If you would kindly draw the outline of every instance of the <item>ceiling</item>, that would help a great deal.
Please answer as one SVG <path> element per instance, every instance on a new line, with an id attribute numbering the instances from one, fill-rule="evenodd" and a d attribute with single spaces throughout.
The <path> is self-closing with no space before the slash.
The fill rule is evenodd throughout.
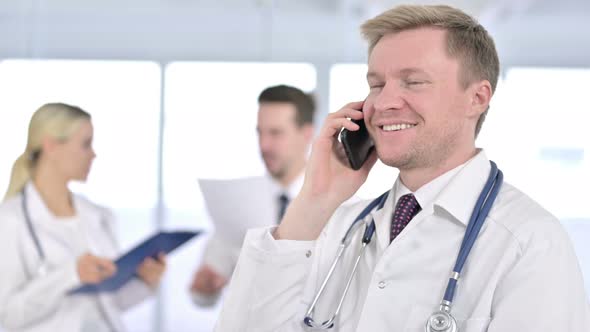
<path id="1" fill-rule="evenodd" d="M 359 24 L 384 10 L 409 1 L 364 0 L 69 0 L 0 0 L 0 57 L 111 58 L 153 59 L 163 61 L 180 59 L 282 61 L 363 61 L 365 47 L 358 31 Z M 562 64 L 571 65 L 590 65 L 590 0 L 446 0 L 446 4 L 460 8 L 479 19 L 495 38 L 504 62 L 540 65 Z M 409 2 L 419 4 L 437 4 L 441 1 L 414 1 Z"/>
<path id="2" fill-rule="evenodd" d="M 115 12 L 119 10 L 139 9 L 191 8 L 195 9 L 216 7 L 232 11 L 244 9 L 269 9 L 284 10 L 313 13 L 346 13 L 369 14 L 373 12 L 378 12 L 402 3 L 428 4 L 440 4 L 441 1 L 416 0 L 410 1 L 375 0 L 83 0 L 54 0 L 50 1 L 38 0 L 6 0 L 0 2 L 0 11 L 7 12 L 34 10 L 63 11 L 79 10 L 84 11 L 95 10 Z M 516 12 L 524 14 L 544 14 L 583 10 L 587 12 L 590 8 L 590 1 L 584 0 L 562 0 L 558 1 L 550 0 L 448 0 L 443 3 L 460 8 L 475 16 L 485 16 L 490 14 L 507 15 Z"/>

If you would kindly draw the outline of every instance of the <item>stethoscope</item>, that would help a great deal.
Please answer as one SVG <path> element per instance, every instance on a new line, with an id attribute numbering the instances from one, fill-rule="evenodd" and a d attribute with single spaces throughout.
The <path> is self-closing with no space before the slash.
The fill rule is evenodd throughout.
<path id="1" fill-rule="evenodd" d="M 40 241 L 32 221 L 29 210 L 28 205 L 27 191 L 26 187 L 22 189 L 21 194 L 22 195 L 21 206 L 23 213 L 28 232 L 33 242 L 39 258 L 40 262 L 36 270 L 35 276 L 45 276 L 47 273 L 49 264 L 43 247 Z M 113 238 L 112 234 L 108 226 L 104 216 L 101 216 L 101 220 L 100 224 L 106 229 L 107 233 Z M 114 241 L 113 239 L 110 240 Z"/>
<path id="2" fill-rule="evenodd" d="M 27 203 L 27 191 L 24 187 L 21 193 L 22 195 L 21 205 L 27 227 L 30 236 L 33 241 L 36 250 L 39 257 L 40 263 L 36 271 L 36 275 L 41 276 L 45 276 L 48 271 L 48 264 L 47 259 L 45 253 L 33 224 L 29 211 Z"/>
<path id="3" fill-rule="evenodd" d="M 48 266 L 49 264 L 45 252 L 33 225 L 27 202 L 27 192 L 26 187 L 21 190 L 22 197 L 21 206 L 29 234 L 32 239 L 38 255 L 39 257 L 40 263 L 36 271 L 36 277 L 44 277 L 48 272 Z M 102 304 L 99 300 L 98 307 L 111 331 L 118 331 L 110 318 Z M 105 216 L 101 214 L 101 224 L 111 236 L 111 239 L 114 243 L 114 238 L 105 220 Z"/>
<path id="4" fill-rule="evenodd" d="M 366 247 L 370 243 L 375 231 L 375 223 L 371 215 L 374 208 L 381 209 L 386 202 L 388 191 L 374 200 L 358 215 L 349 228 L 342 239 L 339 248 L 327 274 L 306 313 L 303 321 L 305 325 L 317 329 L 329 329 L 333 327 L 353 279 L 362 255 Z M 452 303 L 461 271 L 497 196 L 503 181 L 503 174 L 494 162 L 490 161 L 491 169 L 487 180 L 481 193 L 476 202 L 471 216 L 452 272 L 439 308 L 428 318 L 425 328 L 425 332 L 458 332 L 458 326 L 454 317 L 451 313 Z M 332 275 L 346 248 L 350 244 L 352 234 L 364 224 L 365 226 L 364 233 L 361 239 L 361 247 L 348 277 L 344 290 L 334 313 L 331 318 L 320 324 L 315 322 L 313 318 L 314 309 Z"/>

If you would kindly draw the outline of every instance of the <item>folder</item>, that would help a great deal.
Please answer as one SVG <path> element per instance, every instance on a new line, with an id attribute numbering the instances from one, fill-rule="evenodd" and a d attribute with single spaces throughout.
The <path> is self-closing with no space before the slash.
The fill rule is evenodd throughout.
<path id="1" fill-rule="evenodd" d="M 152 236 L 123 255 L 116 260 L 117 271 L 115 275 L 97 284 L 85 284 L 69 291 L 68 295 L 81 294 L 89 294 L 101 292 L 110 292 L 118 290 L 130 280 L 135 277 L 136 272 L 141 263 L 148 257 L 156 257 L 158 253 L 162 252 L 167 254 L 202 232 L 186 231 L 176 231 L 174 232 L 160 232 Z"/>

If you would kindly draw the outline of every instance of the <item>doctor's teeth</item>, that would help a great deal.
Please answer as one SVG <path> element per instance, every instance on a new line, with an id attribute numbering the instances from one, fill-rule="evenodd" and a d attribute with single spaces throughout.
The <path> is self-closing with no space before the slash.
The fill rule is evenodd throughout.
<path id="1" fill-rule="evenodd" d="M 383 128 L 384 131 L 397 131 L 411 128 L 415 126 L 416 125 L 408 124 L 394 124 L 392 125 L 384 125 Z"/>

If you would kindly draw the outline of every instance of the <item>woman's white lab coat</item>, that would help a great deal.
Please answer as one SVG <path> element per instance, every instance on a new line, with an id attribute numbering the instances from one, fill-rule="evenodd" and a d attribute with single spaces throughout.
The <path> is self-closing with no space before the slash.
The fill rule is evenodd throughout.
<path id="1" fill-rule="evenodd" d="M 7 331 L 79 331 L 86 329 L 84 320 L 90 307 L 96 309 L 95 316 L 104 318 L 104 326 L 110 330 L 121 331 L 125 330 L 120 317 L 121 312 L 140 302 L 152 293 L 148 286 L 139 280 L 133 280 L 116 292 L 110 294 L 69 296 L 65 293 L 81 284 L 76 269 L 77 256 L 67 244 L 68 240 L 55 231 L 55 223 L 65 221 L 58 221 L 47 208 L 33 185 L 29 182 L 26 186 L 26 202 L 33 227 L 45 254 L 47 269 L 46 273 L 38 273 L 42 260 L 26 223 L 23 208 L 23 195 L 20 194 L 0 204 L 0 278 L 0 323 Z M 113 216 L 106 210 L 77 195 L 73 195 L 73 202 L 81 231 L 92 254 L 115 259 L 117 255 L 117 244 L 112 230 Z M 95 301 L 89 305 L 88 301 Z"/>

